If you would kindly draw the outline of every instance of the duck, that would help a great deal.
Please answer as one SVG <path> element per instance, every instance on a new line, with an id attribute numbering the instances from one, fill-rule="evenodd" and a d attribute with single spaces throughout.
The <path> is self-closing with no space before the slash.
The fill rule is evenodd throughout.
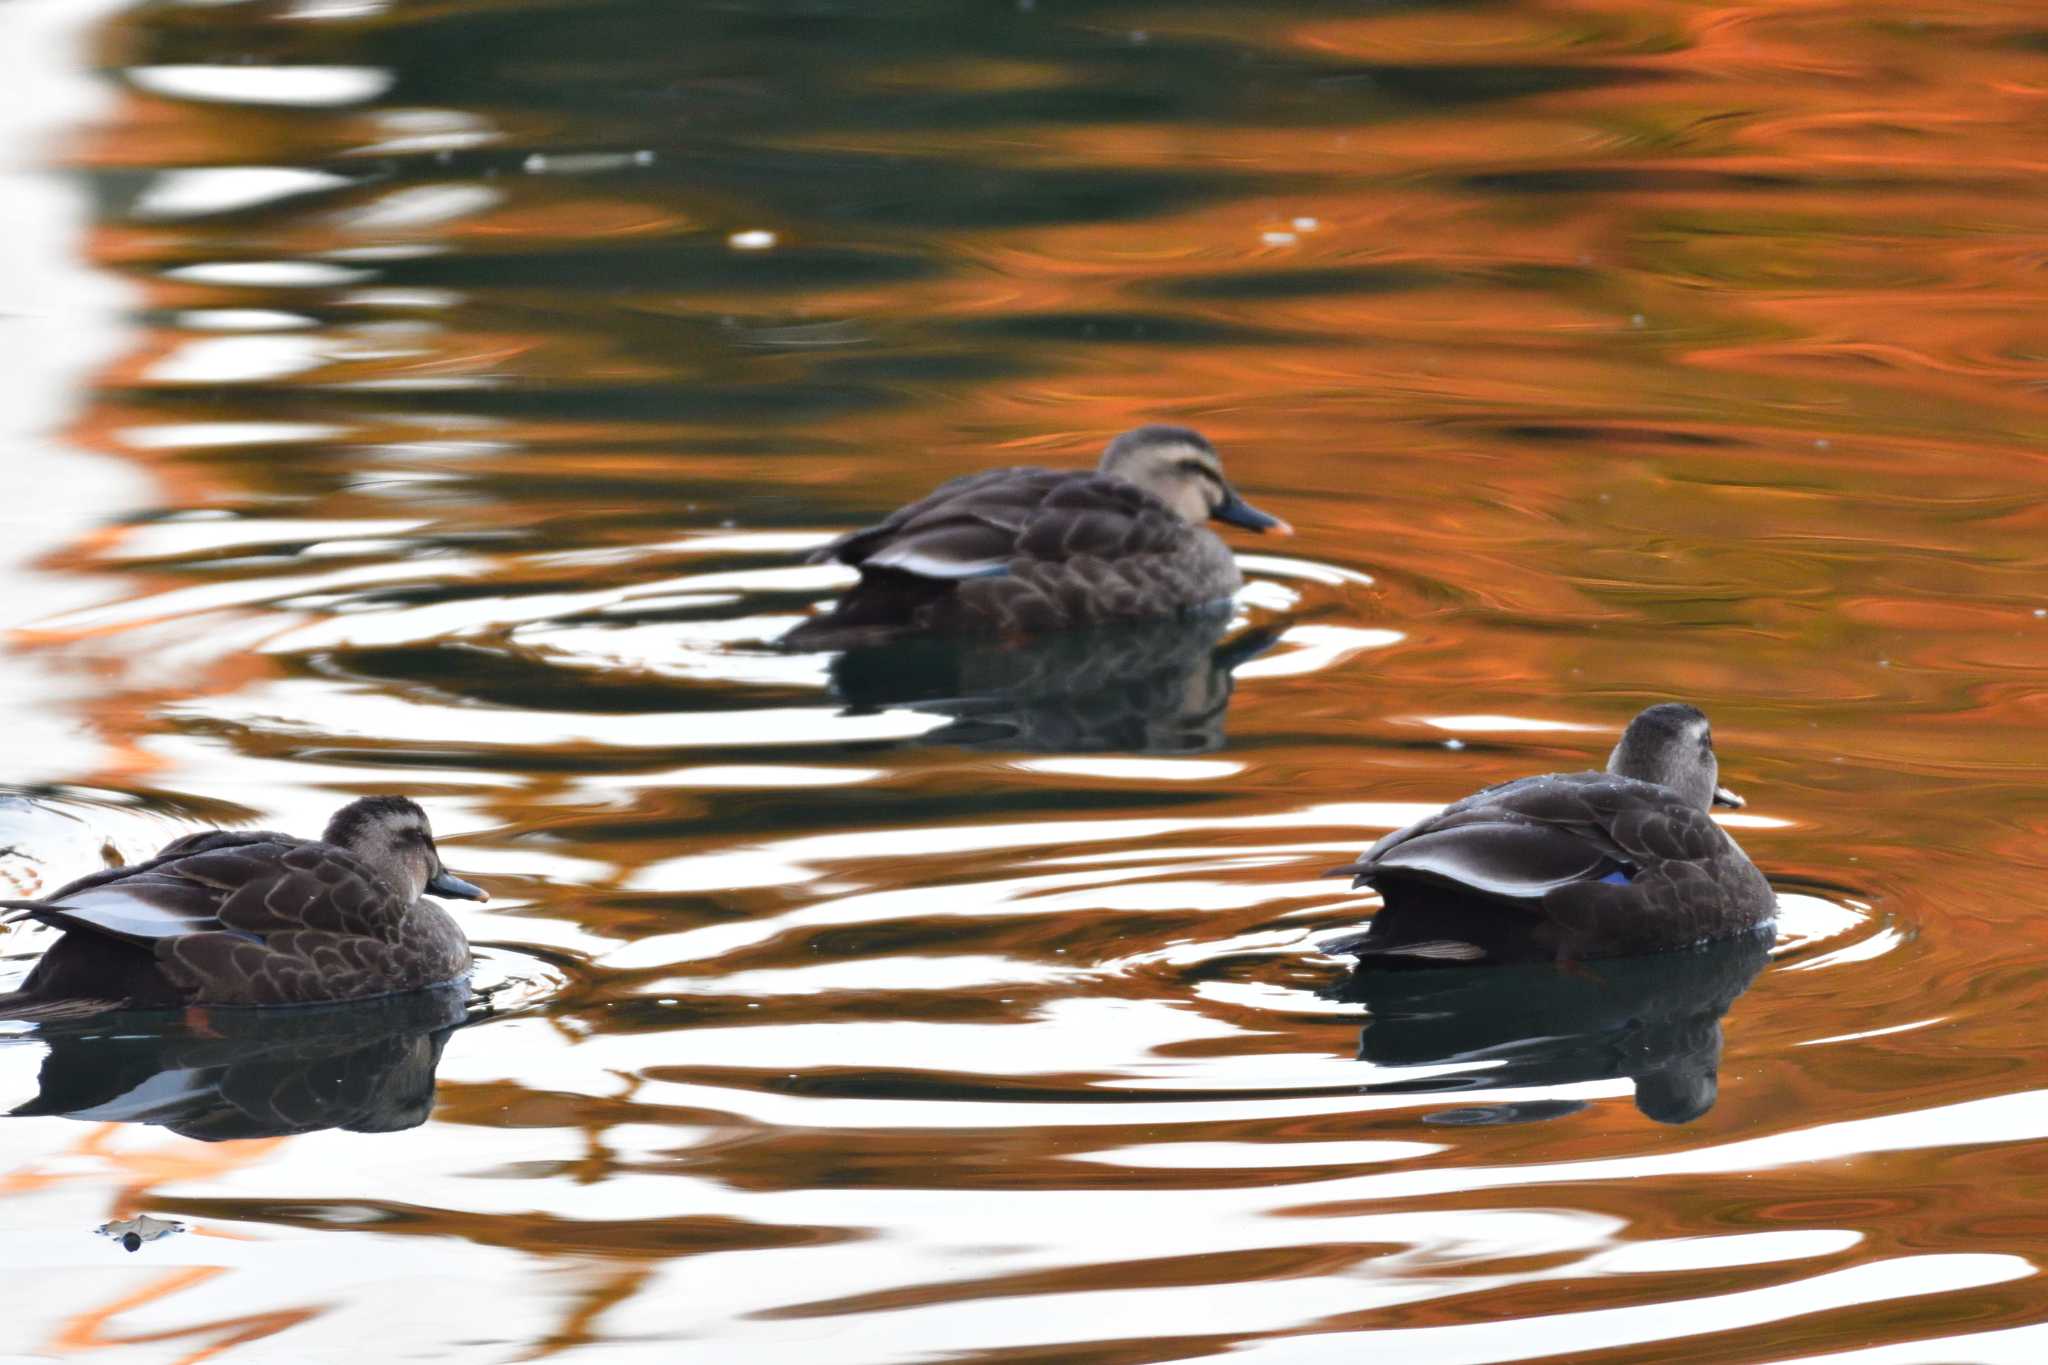
<path id="1" fill-rule="evenodd" d="M 431 895 L 485 902 L 488 893 L 444 868 L 425 811 L 403 796 L 371 796 L 340 807 L 316 841 L 269 831 L 206 830 L 180 837 L 147 861 L 92 873 L 36 900 L 0 900 L 0 908 L 58 929 L 62 936 L 45 952 L 18 989 L 0 996 L 0 1018 L 42 1020 L 75 1018 L 118 1009 L 177 1009 L 192 1006 L 282 1006 L 364 999 L 418 990 L 458 980 L 470 970 L 472 956 L 462 927 Z"/>
<path id="2" fill-rule="evenodd" d="M 1384 904 L 1365 931 L 1321 944 L 1326 953 L 1357 956 L 1360 966 L 1436 966 L 1611 957 L 1661 953 L 1756 931 L 1776 920 L 1777 900 L 1766 878 L 1709 812 L 1714 805 L 1741 808 L 1743 799 L 1721 784 L 1710 724 L 1698 707 L 1673 701 L 1647 707 L 1630 722 L 1602 770 L 1526 777 L 1483 790 L 1381 839 L 1351 863 L 1331 871 L 1379 892 Z"/>
<path id="3" fill-rule="evenodd" d="M 1118 622 L 1190 615 L 1224 606 L 1243 582 L 1231 550 L 1203 524 L 1212 520 L 1254 532 L 1292 534 L 1286 521 L 1249 505 L 1225 478 L 1219 455 L 1207 438 L 1188 427 L 1154 424 L 1127 431 L 1109 443 L 1094 471 L 1009 467 L 962 476 L 872 525 L 841 536 L 810 555 L 812 563 L 837 562 L 859 570 L 861 578 L 828 612 L 801 622 L 782 638 L 787 647 L 828 650 L 922 635 L 993 635 L 1019 637 Z"/>

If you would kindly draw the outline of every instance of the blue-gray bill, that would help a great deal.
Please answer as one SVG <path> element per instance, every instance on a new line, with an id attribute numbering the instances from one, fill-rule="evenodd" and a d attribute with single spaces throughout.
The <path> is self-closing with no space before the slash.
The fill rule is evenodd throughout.
<path id="1" fill-rule="evenodd" d="M 1212 510 L 1211 517 L 1227 524 L 1262 533 L 1270 531 L 1282 535 L 1293 535 L 1293 527 L 1280 518 L 1255 508 L 1241 498 L 1234 489 L 1228 489 L 1226 499 Z"/>
<path id="2" fill-rule="evenodd" d="M 444 870 L 425 885 L 426 892 L 439 896 L 471 900 L 482 902 L 489 901 L 488 893 L 481 888 Z"/>

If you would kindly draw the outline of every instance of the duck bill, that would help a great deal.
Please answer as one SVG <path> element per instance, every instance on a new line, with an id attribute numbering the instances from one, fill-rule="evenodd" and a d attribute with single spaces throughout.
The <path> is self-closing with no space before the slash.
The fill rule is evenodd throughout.
<path id="1" fill-rule="evenodd" d="M 437 896 L 486 902 L 489 898 L 488 893 L 481 888 L 444 870 L 426 884 L 425 890 Z"/>
<path id="2" fill-rule="evenodd" d="M 1293 528 L 1284 520 L 1255 508 L 1241 498 L 1234 489 L 1226 489 L 1226 499 L 1211 511 L 1212 519 L 1249 530 L 1262 533 L 1270 531 L 1280 535 L 1293 535 Z"/>
<path id="3" fill-rule="evenodd" d="M 1715 789 L 1712 800 L 1712 805 L 1735 809 L 1741 809 L 1747 804 L 1743 798 L 1725 786 L 1720 786 Z"/>

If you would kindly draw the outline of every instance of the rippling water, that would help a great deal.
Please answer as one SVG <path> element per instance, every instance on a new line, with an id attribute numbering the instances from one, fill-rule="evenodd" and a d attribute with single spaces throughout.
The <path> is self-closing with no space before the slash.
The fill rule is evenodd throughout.
<path id="1" fill-rule="evenodd" d="M 489 999 L 307 1035 L 113 1027 L 84 1038 L 0 1037 L 5 1104 L 74 1085 L 0 1131 L 10 1358 L 1012 1361 L 2036 1361 L 2048 1353 L 2041 1031 L 2048 820 L 2048 198 L 2040 194 L 2048 32 L 2024 7 L 1710 4 L 1276 5 L 287 0 L 135 6 L 19 0 L 0 14 L 21 108 L 0 116 L 13 279 L 0 291 L 8 779 L 0 875 L 20 895 L 212 821 L 312 830 L 348 795 L 399 788 L 428 803 L 452 865 L 494 892 L 469 925 Z M 1783 896 L 1779 939 L 1669 963 L 1510 973 L 1361 993 L 1316 946 L 1374 903 L 1316 875 L 1388 829 L 1492 780 L 1597 762 L 1638 706 L 1676 696 L 1707 708 L 1745 812 L 1728 820 Z M 780 653 L 769 642 L 847 581 L 804 551 L 957 473 L 1006 462 L 1086 463 L 1111 433 L 1149 419 L 1199 425 L 1250 498 L 1301 529 L 1277 544 L 1232 533 L 1249 578 L 1230 622 L 1074 649 L 938 652 L 910 663 Z M 101 1080 L 203 1077 L 207 1104 L 169 1112 Z M 93 1230 L 143 1213 L 184 1226 L 129 1253 Z M 45 944 L 20 927 L 0 938 L 10 984 Z"/>

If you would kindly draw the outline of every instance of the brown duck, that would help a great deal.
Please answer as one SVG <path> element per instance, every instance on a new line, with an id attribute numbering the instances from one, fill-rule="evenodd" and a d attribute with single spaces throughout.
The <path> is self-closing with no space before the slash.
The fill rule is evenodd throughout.
<path id="1" fill-rule="evenodd" d="M 1776 898 L 1766 878 L 1708 813 L 1712 805 L 1742 806 L 1741 798 L 1720 785 L 1708 718 L 1690 704 L 1666 703 L 1646 708 L 1628 726 L 1603 771 L 1534 776 L 1488 788 L 1378 841 L 1353 863 L 1332 872 L 1379 891 L 1385 903 L 1365 932 L 1326 943 L 1322 949 L 1378 965 L 1436 966 L 1659 953 L 1756 931 L 1776 918 Z"/>
<path id="2" fill-rule="evenodd" d="M 360 999 L 421 989 L 460 978 L 472 965 L 467 939 L 451 914 L 423 893 L 485 901 L 487 893 L 443 868 L 425 813 L 406 797 L 361 798 L 337 811 L 319 841 L 264 831 L 205 831 L 174 840 L 149 861 L 90 874 L 37 901 L 0 902 L 62 932 L 18 990 L 0 996 L 0 1017 L 27 1019 L 75 1017 L 112 1009 L 161 1009 L 192 1005 L 273 1006 Z"/>
<path id="3" fill-rule="evenodd" d="M 857 568 L 862 578 L 829 612 L 799 624 L 784 637 L 785 644 L 808 649 L 834 649 L 916 634 L 1030 634 L 1124 621 L 1187 615 L 1227 601 L 1243 582 L 1233 555 L 1202 523 L 1211 519 L 1252 530 L 1291 533 L 1287 523 L 1244 502 L 1224 476 L 1215 448 L 1198 432 L 1178 426 L 1150 425 L 1114 439 L 1093 472 L 1014 467 L 963 476 L 869 527 L 845 535 L 812 554 L 812 562 L 834 561 Z"/>

